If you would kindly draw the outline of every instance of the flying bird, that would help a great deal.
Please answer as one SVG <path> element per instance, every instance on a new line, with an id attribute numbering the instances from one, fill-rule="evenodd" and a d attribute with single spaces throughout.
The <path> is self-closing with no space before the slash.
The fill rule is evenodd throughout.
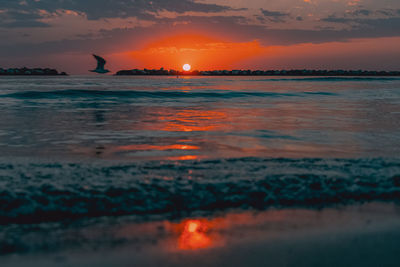
<path id="1" fill-rule="evenodd" d="M 91 72 L 95 72 L 100 74 L 104 74 L 110 72 L 109 70 L 104 69 L 105 63 L 106 65 L 106 60 L 103 58 L 94 54 L 93 55 L 94 57 L 97 61 L 97 68 L 94 70 L 90 70 Z"/>

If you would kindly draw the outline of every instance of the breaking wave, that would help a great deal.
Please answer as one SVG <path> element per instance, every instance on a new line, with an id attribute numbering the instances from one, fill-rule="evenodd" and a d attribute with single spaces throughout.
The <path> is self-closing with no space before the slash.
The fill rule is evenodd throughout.
<path id="1" fill-rule="evenodd" d="M 302 82 L 300 81 L 309 82 L 350 82 L 355 81 L 353 82 L 362 81 L 380 81 L 378 82 L 387 81 L 400 81 L 400 78 L 394 77 L 347 77 L 343 76 L 321 77 L 299 77 L 293 78 L 293 76 L 289 78 L 273 78 L 263 79 L 253 80 L 256 81 L 297 81 Z"/>
<path id="2" fill-rule="evenodd" d="M 105 216 L 170 214 L 186 215 L 199 211 L 213 211 L 233 209 L 265 209 L 271 207 L 287 207 L 292 206 L 323 207 L 331 204 L 383 200 L 395 201 L 400 199 L 400 159 L 288 159 L 238 158 L 234 159 L 206 160 L 175 162 L 174 161 L 125 163 L 107 162 L 88 163 L 64 162 L 30 162 L 10 163 L 0 160 L 0 224 L 19 223 L 33 223 Z"/>
<path id="3" fill-rule="evenodd" d="M 55 90 L 51 91 L 26 91 L 0 95 L 1 98 L 32 99 L 46 99 L 69 98 L 125 98 L 123 99 L 130 98 L 228 98 L 251 97 L 276 97 L 305 96 L 306 93 L 290 93 L 268 92 L 257 92 L 235 91 L 220 90 L 216 91 L 197 91 L 193 92 L 175 91 L 153 91 L 113 90 Z"/>

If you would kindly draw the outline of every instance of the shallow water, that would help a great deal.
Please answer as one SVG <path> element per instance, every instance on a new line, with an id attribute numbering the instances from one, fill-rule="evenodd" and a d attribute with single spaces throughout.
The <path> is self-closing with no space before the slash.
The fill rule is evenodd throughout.
<path id="1" fill-rule="evenodd" d="M 183 217 L 199 211 L 212 212 L 233 209 L 259 209 L 294 206 L 321 207 L 331 204 L 381 200 L 398 201 L 400 193 L 400 78 L 376 77 L 183 77 L 149 77 L 75 76 L 69 77 L 0 77 L 0 224 L 55 221 L 102 216 L 166 214 Z"/>
<path id="2" fill-rule="evenodd" d="M 90 77 L 43 78 L 0 78 L 0 146 L 3 156 L 22 156 L 68 158 L 112 159 L 125 160 L 162 159 L 167 160 L 245 157 L 347 158 L 398 157 L 400 146 L 400 78 L 374 78 L 370 77 L 342 78 L 317 77 L 313 78 L 213 77 L 185 77 L 178 79 L 174 77 Z"/>

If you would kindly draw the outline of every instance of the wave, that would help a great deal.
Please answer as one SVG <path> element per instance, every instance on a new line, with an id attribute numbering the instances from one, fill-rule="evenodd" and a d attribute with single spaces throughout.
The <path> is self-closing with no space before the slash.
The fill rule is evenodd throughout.
<path id="1" fill-rule="evenodd" d="M 236 209 L 265 209 L 271 207 L 283 207 L 296 206 L 319 207 L 333 204 L 382 200 L 398 201 L 400 197 L 400 159 L 285 159 L 239 158 L 235 159 L 207 160 L 176 162 L 171 161 L 159 162 L 116 163 L 108 162 L 87 163 L 65 162 L 29 162 L 11 163 L 6 160 L 0 161 L 0 224 L 18 223 L 22 224 L 106 216 L 172 214 L 177 216 L 190 214 L 194 212 Z"/>
<path id="2" fill-rule="evenodd" d="M 336 76 L 334 77 L 309 77 L 287 78 L 272 78 L 264 79 L 250 80 L 253 81 L 296 81 L 315 82 L 341 82 L 362 81 L 400 81 L 400 78 L 392 77 L 341 77 Z"/>
<path id="3" fill-rule="evenodd" d="M 305 95 L 302 93 L 289 93 L 267 92 L 255 92 L 233 91 L 219 90 L 221 91 L 195 91 L 191 92 L 177 91 L 127 91 L 122 90 L 118 91 L 114 90 L 54 90 L 52 91 L 26 91 L 0 95 L 1 98 L 32 99 L 47 99 L 70 98 L 114 98 L 114 97 L 119 98 L 227 98 L 250 97 L 280 97 L 301 96 Z"/>

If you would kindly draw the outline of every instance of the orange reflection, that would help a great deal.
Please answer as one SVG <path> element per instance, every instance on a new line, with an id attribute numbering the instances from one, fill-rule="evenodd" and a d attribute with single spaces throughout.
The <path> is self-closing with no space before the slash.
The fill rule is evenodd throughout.
<path id="1" fill-rule="evenodd" d="M 222 121 L 228 117 L 224 112 L 219 111 L 197 110 L 184 110 L 177 113 L 170 117 L 162 117 L 161 120 L 167 120 L 165 127 L 161 130 L 166 131 L 191 132 L 194 131 L 209 131 L 214 130 L 218 127 L 222 125 L 222 123 L 218 123 L 218 121 Z"/>
<path id="2" fill-rule="evenodd" d="M 183 221 L 177 224 L 175 223 L 165 222 L 166 229 L 171 230 L 179 235 L 177 241 L 177 246 L 175 246 L 170 243 L 165 244 L 171 249 L 176 248 L 179 250 L 190 251 L 204 249 L 208 249 L 216 247 L 224 246 L 229 243 L 232 236 L 228 237 L 225 233 L 229 232 L 233 233 L 233 229 L 241 228 L 244 229 L 253 229 L 255 233 L 260 230 L 252 227 L 255 225 L 260 225 L 264 224 L 268 225 L 272 223 L 279 225 L 279 222 L 288 218 L 286 211 L 276 211 L 272 210 L 270 211 L 256 214 L 251 212 L 239 213 L 231 213 L 221 217 L 217 217 L 210 219 L 203 218 L 189 219 Z M 242 240 L 245 237 L 241 237 Z"/>
<path id="3" fill-rule="evenodd" d="M 208 225 L 206 221 L 194 220 L 189 220 L 184 223 L 184 228 L 180 236 L 178 241 L 178 245 L 179 249 L 184 250 L 194 250 L 207 248 L 213 245 L 212 239 L 207 234 L 208 229 Z"/>
<path id="4" fill-rule="evenodd" d="M 196 155 L 185 155 L 185 156 L 169 157 L 165 158 L 168 160 L 177 161 L 194 160 L 202 158 L 203 157 L 200 157 Z"/>
<path id="5" fill-rule="evenodd" d="M 198 146 L 188 145 L 177 144 L 173 145 L 163 145 L 165 146 L 158 145 L 138 144 L 137 145 L 133 145 L 121 146 L 117 147 L 116 150 L 121 151 L 139 151 L 156 150 L 160 151 L 173 150 L 196 150 L 200 149 Z"/>
<path id="6" fill-rule="evenodd" d="M 203 252 L 209 249 L 224 247 L 229 251 L 234 247 L 247 247 L 246 244 L 263 244 L 273 245 L 276 240 L 286 241 L 291 240 L 304 240 L 308 236 L 320 236 L 322 232 L 329 233 L 336 229 L 340 230 L 342 234 L 352 229 L 359 229 L 368 220 L 376 221 L 376 218 L 387 218 L 387 215 L 392 215 L 391 219 L 398 220 L 397 215 L 398 208 L 394 205 L 390 205 L 383 203 L 369 203 L 361 206 L 357 205 L 344 208 L 328 208 L 320 210 L 308 209 L 296 209 L 268 210 L 261 212 L 248 211 L 244 212 L 230 212 L 224 215 L 216 217 L 189 219 L 180 222 L 164 221 L 137 222 L 131 221 L 111 226 L 109 231 L 116 240 L 125 240 L 134 244 L 131 248 L 141 252 L 145 251 L 153 255 L 167 255 L 178 259 L 182 255 Z M 202 255 L 212 256 L 208 253 Z M 170 254 L 171 252 L 180 254 Z"/>
<path id="7" fill-rule="evenodd" d="M 300 99 L 293 103 L 277 103 L 263 107 L 256 105 L 250 108 L 225 108 L 221 103 L 213 103 L 209 110 L 183 108 L 165 108 L 145 113 L 145 120 L 136 123 L 124 125 L 125 129 L 113 121 L 109 123 L 110 129 L 143 131 L 147 130 L 155 132 L 176 132 L 172 135 L 166 134 L 167 138 L 158 138 L 155 143 L 151 140 L 147 140 L 148 144 L 105 144 L 93 146 L 68 145 L 71 152 L 105 158 L 122 156 L 170 160 L 175 161 L 195 160 L 204 158 L 219 157 L 227 158 L 248 156 L 275 157 L 320 157 L 336 155 L 343 156 L 351 156 L 359 151 L 360 141 L 355 139 L 339 140 L 343 145 L 344 141 L 347 147 L 337 146 L 337 141 L 327 144 L 301 141 L 294 138 L 302 131 L 319 130 L 322 126 L 326 129 L 333 130 L 340 128 L 352 132 L 359 132 L 365 130 L 359 125 L 343 120 L 334 121 L 330 120 L 332 110 L 327 108 L 323 104 L 314 102 L 310 103 Z M 344 117 L 358 117 L 362 118 L 362 114 L 353 114 L 347 109 L 335 110 L 336 115 Z M 245 134 L 236 134 L 214 135 L 214 132 L 226 133 L 233 132 Z M 281 89 L 272 88 L 277 92 L 286 92 Z M 151 113 L 149 119 L 147 121 L 147 113 Z M 253 133 L 248 135 L 246 131 Z"/>

